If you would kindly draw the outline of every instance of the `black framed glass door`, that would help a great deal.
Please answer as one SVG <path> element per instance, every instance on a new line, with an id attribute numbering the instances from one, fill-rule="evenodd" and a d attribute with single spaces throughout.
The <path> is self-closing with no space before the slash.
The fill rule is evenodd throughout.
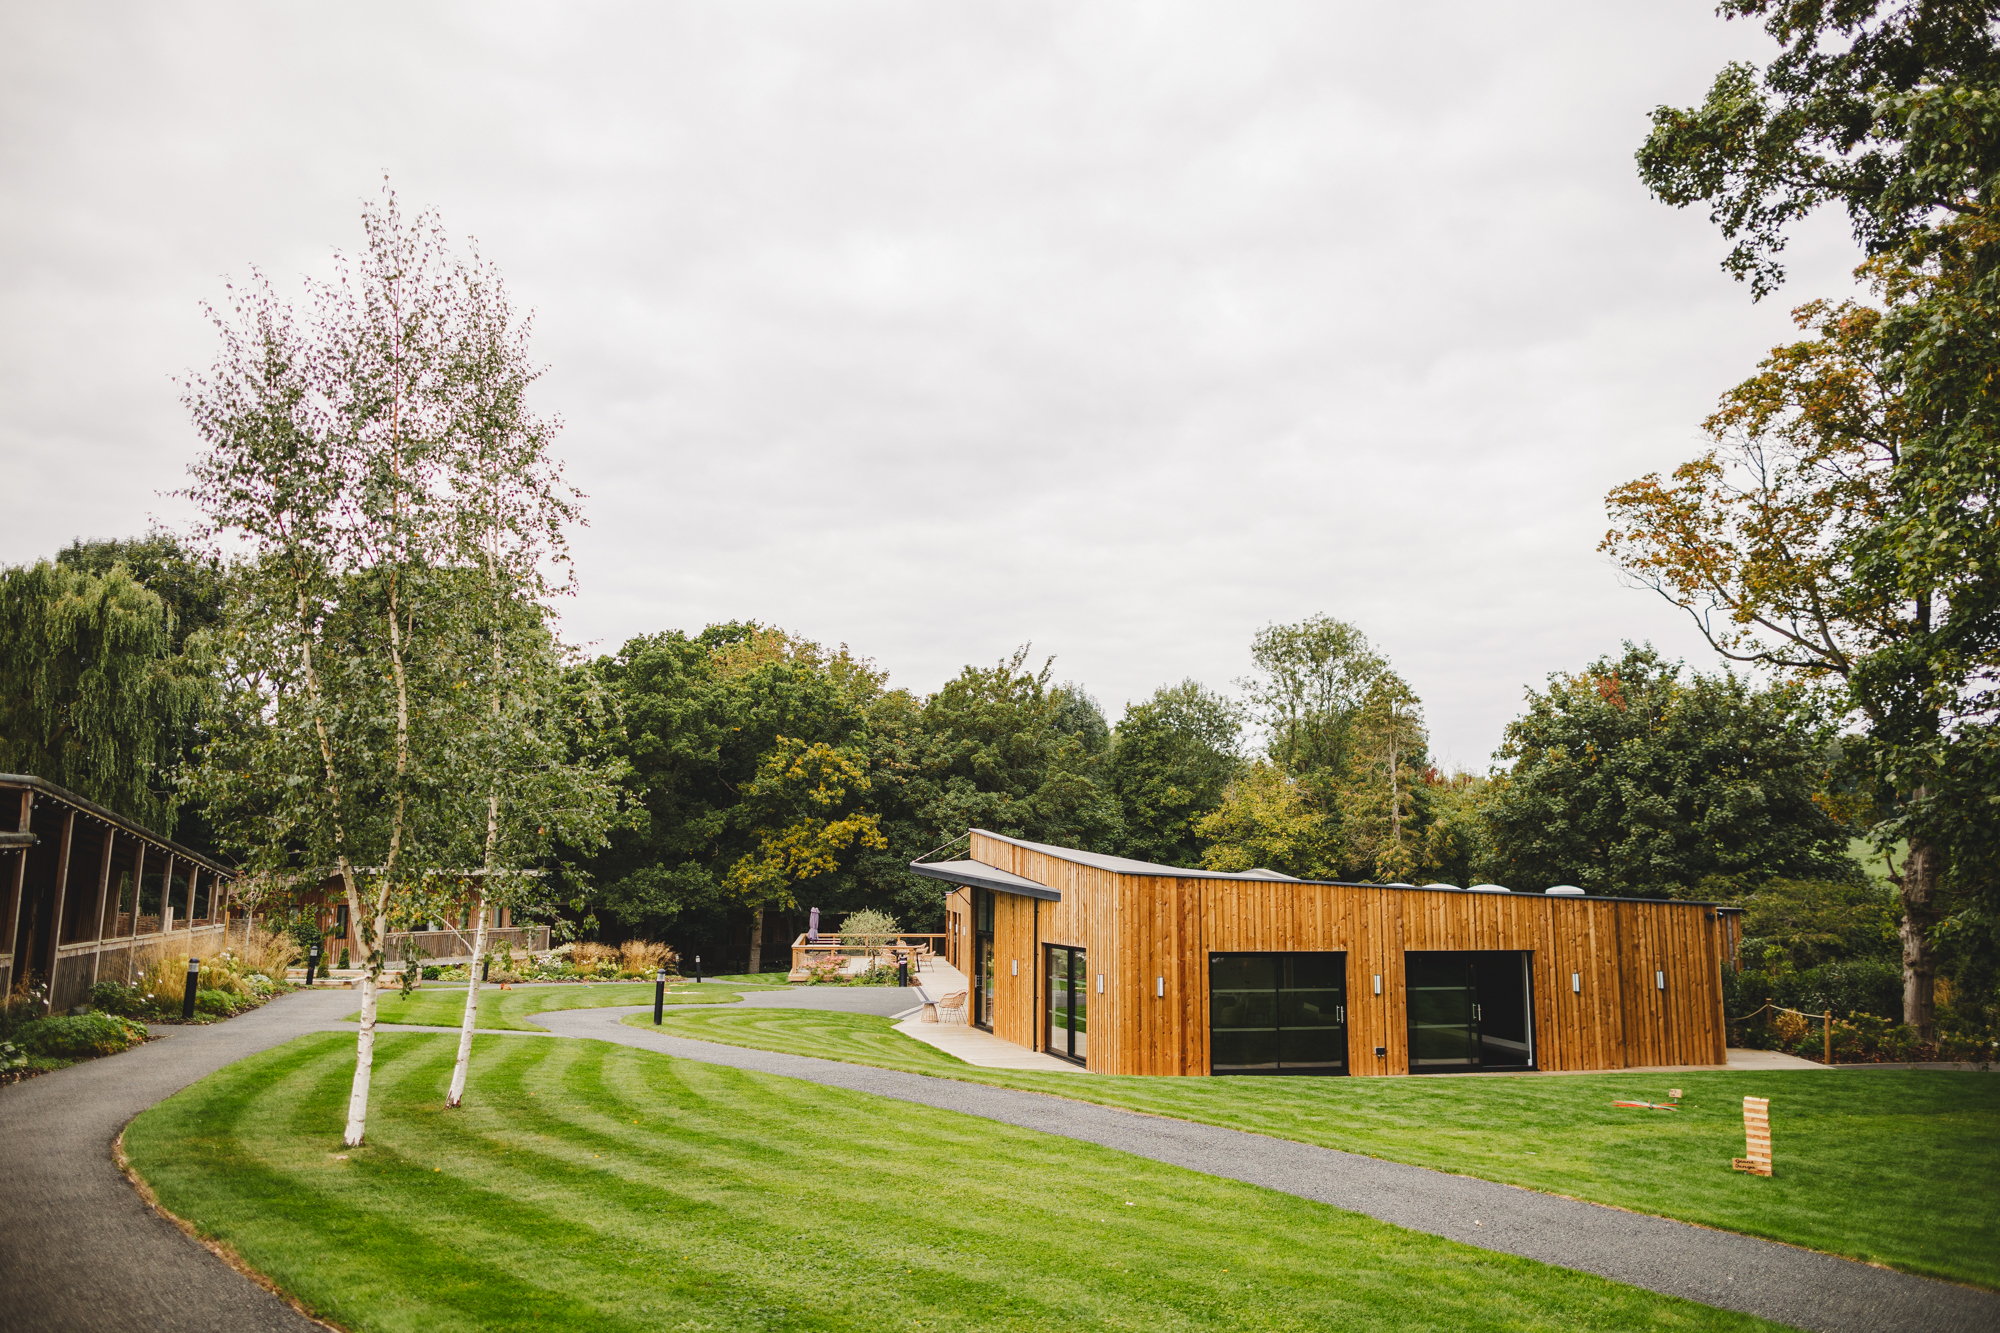
<path id="1" fill-rule="evenodd" d="M 1405 974 L 1411 1072 L 1462 1072 L 1534 1068 L 1530 980 L 1530 954 L 1524 951 L 1406 952 Z"/>
<path id="2" fill-rule="evenodd" d="M 1051 945 L 1045 947 L 1045 1051 L 1084 1064 L 1087 1056 L 1088 975 L 1086 950 Z"/>
<path id="3" fill-rule="evenodd" d="M 1345 1005 L 1345 954 L 1337 952 L 1221 953 L 1210 955 L 1211 1074 L 1345 1074 L 1348 1068 Z"/>
<path id="4" fill-rule="evenodd" d="M 972 978 L 972 1021 L 975 1026 L 991 1031 L 994 1025 L 995 944 L 994 939 L 994 905 L 992 891 L 973 888 L 971 892 L 974 918 L 974 966 Z"/>

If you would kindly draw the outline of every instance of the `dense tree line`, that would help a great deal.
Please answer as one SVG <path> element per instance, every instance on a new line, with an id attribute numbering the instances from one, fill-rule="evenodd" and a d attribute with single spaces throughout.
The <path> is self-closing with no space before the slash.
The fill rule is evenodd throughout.
<path id="1" fill-rule="evenodd" d="M 969 827 L 1166 864 L 1368 882 L 1582 886 L 1588 893 L 1723 900 L 1751 906 L 1751 963 L 1804 970 L 1834 962 L 1893 967 L 1892 891 L 1855 858 L 1876 811 L 1824 692 L 1694 671 L 1634 644 L 1529 690 L 1489 773 L 1442 773 L 1431 761 L 1420 699 L 1356 625 L 1318 617 L 1261 631 L 1250 646 L 1254 672 L 1228 694 L 1182 679 L 1108 719 L 1096 698 L 1024 648 L 993 666 L 969 666 L 928 694 L 888 686 L 886 670 L 861 655 L 746 621 L 639 636 L 613 654 L 568 666 L 561 688 L 587 722 L 569 743 L 596 760 L 625 797 L 604 845 L 552 847 L 547 860 L 565 918 L 588 935 L 664 937 L 715 966 L 776 965 L 810 906 L 835 923 L 854 910 L 881 910 L 915 931 L 940 925 L 940 891 L 904 868 L 923 854 L 949 855 Z M 190 681 L 209 711 L 134 714 L 135 733 L 161 733 L 143 764 L 145 791 L 177 792 L 176 770 L 222 719 L 201 636 L 213 627 L 231 572 L 188 557 L 168 533 L 129 542 L 80 542 L 61 555 L 62 568 L 155 606 L 150 666 L 128 668 L 135 682 L 158 672 Z M 1990 934 L 1962 928 L 1945 942 L 1945 971 L 1973 1002 L 1992 991 Z M 114 804 L 143 808 L 113 777 L 72 766 L 53 775 Z M 0 574 L 0 598 L 56 597 L 39 566 Z M 203 802 L 181 801 L 180 830 L 203 828 Z M 4 763 L 32 766 L 9 732 Z"/>

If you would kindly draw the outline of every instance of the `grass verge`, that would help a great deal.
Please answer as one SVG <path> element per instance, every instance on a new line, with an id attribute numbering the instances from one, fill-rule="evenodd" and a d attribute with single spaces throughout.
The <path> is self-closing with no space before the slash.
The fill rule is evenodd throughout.
<path id="1" fill-rule="evenodd" d="M 533 987 L 502 991 L 492 983 L 481 987 L 477 1024 L 481 1029 L 540 1031 L 547 1030 L 529 1020 L 536 1014 L 556 1010 L 650 1005 L 654 997 L 653 983 L 581 983 L 568 985 Z M 408 995 L 386 988 L 378 1001 L 379 1022 L 457 1028 L 462 1022 L 466 992 L 461 988 L 447 991 L 418 990 Z M 741 999 L 739 990 L 690 985 L 682 989 L 669 988 L 667 1003 L 674 1005 L 735 1003 Z M 343 1020 L 358 1023 L 358 1010 Z"/>
<path id="2" fill-rule="evenodd" d="M 976 1068 L 895 1032 L 886 1018 L 816 1011 L 762 1009 L 735 1013 L 674 1013 L 660 1030 L 675 1035 L 1031 1090 L 1278 1137 L 1498 1181 L 1785 1242 L 1968 1284 L 2000 1290 L 2000 1194 L 1991 1184 L 2000 1165 L 2000 1077 L 1991 1074 L 1876 1070 L 1384 1078 L 1149 1078 L 1047 1074 Z M 1772 1098 L 1775 1176 L 1764 1180 L 1731 1171 L 1730 1159 L 1744 1152 L 1741 1100 L 1745 1094 Z M 1681 1111 L 1660 1112 L 1613 1108 L 1614 1099 L 1663 1101 L 1670 1086 L 1686 1092 Z"/>
<path id="3" fill-rule="evenodd" d="M 368 1146 L 344 1152 L 337 1138 L 353 1054 L 339 1034 L 312 1034 L 222 1070 L 139 1116 L 124 1136 L 128 1160 L 165 1206 L 325 1318 L 352 1330 L 630 1330 L 1139 1329 L 1148 1330 L 1770 1328 L 1758 1320 L 1394 1227 L 1297 1198 L 974 1117 L 592 1041 L 476 1040 L 472 1094 L 462 1111 L 441 1108 L 455 1045 L 448 1035 L 390 1033 L 379 1044 Z"/>

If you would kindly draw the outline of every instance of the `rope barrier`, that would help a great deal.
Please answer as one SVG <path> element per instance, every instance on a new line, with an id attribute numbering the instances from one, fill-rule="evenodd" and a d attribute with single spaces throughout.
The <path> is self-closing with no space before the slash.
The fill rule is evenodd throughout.
<path id="1" fill-rule="evenodd" d="M 1767 1001 L 1766 1005 L 1745 1015 L 1727 1019 L 1730 1022 L 1746 1021 L 1768 1011 L 1780 1013 L 1790 1013 L 1810 1021 L 1826 1021 L 1829 1015 L 1824 1013 L 1811 1013 L 1774 1005 L 1774 1002 Z"/>

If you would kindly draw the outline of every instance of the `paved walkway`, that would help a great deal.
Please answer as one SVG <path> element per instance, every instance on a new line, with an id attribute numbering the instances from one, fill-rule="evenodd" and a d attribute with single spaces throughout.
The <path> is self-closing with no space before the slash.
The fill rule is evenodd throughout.
<path id="1" fill-rule="evenodd" d="M 336 1020 L 355 1007 L 355 992 L 332 990 L 283 996 L 257 1010 L 219 1025 L 168 1029 L 169 1035 L 126 1053 L 0 1088 L 0 1329 L 8 1333 L 171 1333 L 211 1329 L 235 1333 L 310 1333 L 324 1328 L 238 1274 L 141 1201 L 111 1156 L 113 1142 L 135 1115 L 212 1071 Z"/>
<path id="2" fill-rule="evenodd" d="M 537 1017 L 558 1036 L 596 1038 L 715 1064 L 764 1071 L 1021 1125 L 1357 1211 L 1403 1226 L 1815 1330 L 1988 1330 L 2000 1327 L 2000 1297 L 1793 1248 L 1486 1182 L 1250 1134 L 1028 1093 L 831 1061 L 674 1038 L 621 1024 L 623 1010 L 558 1011 Z M 223 1264 L 141 1203 L 111 1159 L 111 1143 L 134 1115 L 216 1069 L 308 1031 L 344 1030 L 356 996 L 346 990 L 286 996 L 249 1015 L 208 1028 L 181 1028 L 141 1049 L 0 1089 L 0 1333 L 95 1333 L 99 1330 L 303 1332 L 319 1327 Z M 893 989 L 817 988 L 747 995 L 744 1004 L 892 1014 L 908 1008 L 910 992 Z"/>

